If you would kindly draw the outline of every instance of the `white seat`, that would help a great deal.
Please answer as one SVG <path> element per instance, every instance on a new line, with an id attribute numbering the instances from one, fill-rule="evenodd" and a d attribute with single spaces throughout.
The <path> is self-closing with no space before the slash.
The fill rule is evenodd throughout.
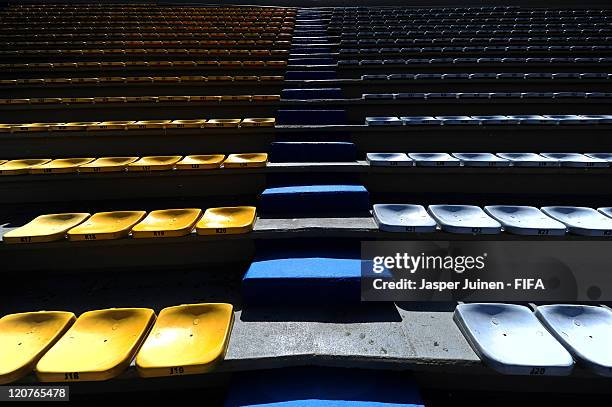
<path id="1" fill-rule="evenodd" d="M 501 224 L 497 221 L 489 216 L 480 208 L 476 206 L 466 205 L 430 205 L 428 211 L 438 223 L 442 230 L 452 233 L 469 234 L 496 234 L 501 232 Z"/>
<path id="2" fill-rule="evenodd" d="M 502 224 L 505 231 L 511 233 L 519 235 L 528 235 L 563 236 L 566 232 L 566 228 L 564 224 L 544 214 L 537 208 L 529 206 L 494 205 L 484 207 L 484 211 Z"/>
<path id="3" fill-rule="evenodd" d="M 415 161 L 416 166 L 424 166 L 433 167 L 437 166 L 452 167 L 460 166 L 460 161 L 456 158 L 446 153 L 409 153 L 408 156 Z"/>
<path id="4" fill-rule="evenodd" d="M 405 232 L 428 233 L 435 232 L 437 224 L 426 211 L 424 207 L 420 205 L 400 204 L 375 204 L 373 207 L 373 216 L 380 230 L 392 232 Z"/>
<path id="5" fill-rule="evenodd" d="M 585 155 L 577 153 L 542 153 L 541 155 L 545 157 L 553 159 L 558 160 L 562 167 L 608 167 L 609 163 L 605 160 L 597 158 L 589 157 Z"/>
<path id="6" fill-rule="evenodd" d="M 522 167 L 558 167 L 560 164 L 558 160 L 553 159 L 541 156 L 541 155 L 533 153 L 497 153 L 497 156 L 509 160 L 513 166 Z"/>
<path id="7" fill-rule="evenodd" d="M 456 158 L 459 159 L 464 166 L 481 167 L 504 167 L 510 165 L 510 161 L 499 157 L 491 153 L 455 153 L 451 154 Z"/>
<path id="8" fill-rule="evenodd" d="M 566 225 L 571 233 L 586 236 L 612 236 L 612 219 L 591 208 L 585 207 L 557 206 L 541 207 L 542 212 Z"/>
<path id="9" fill-rule="evenodd" d="M 375 166 L 413 166 L 414 162 L 407 154 L 403 153 L 367 153 L 366 158 L 370 165 Z"/>

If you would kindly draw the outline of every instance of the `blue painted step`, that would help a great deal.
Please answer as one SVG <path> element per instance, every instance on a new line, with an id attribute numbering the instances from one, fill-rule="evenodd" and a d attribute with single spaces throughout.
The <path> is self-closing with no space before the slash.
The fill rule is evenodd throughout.
<path id="1" fill-rule="evenodd" d="M 228 392 L 225 407 L 395 407 L 422 407 L 424 404 L 416 384 L 410 377 L 403 373 L 379 370 L 375 371 L 366 370 L 311 367 L 246 372 L 236 375 L 233 379 Z"/>
<path id="2" fill-rule="evenodd" d="M 344 162 L 356 160 L 356 147 L 354 143 L 346 142 L 273 142 L 271 146 L 270 157 L 270 162 Z"/>
<path id="3" fill-rule="evenodd" d="M 331 110 L 327 109 L 313 109 L 309 110 L 305 109 L 279 109 L 276 114 L 277 123 L 280 125 L 338 125 L 347 124 L 347 120 L 346 111 L 342 109 Z"/>
<path id="4" fill-rule="evenodd" d="M 339 216 L 343 214 L 367 211 L 370 209 L 368 190 L 360 185 L 306 185 L 302 186 L 291 186 L 268 188 L 262 192 L 258 209 L 265 214 L 292 214 L 333 213 Z"/>
<path id="5" fill-rule="evenodd" d="M 335 71 L 287 71 L 285 74 L 285 80 L 317 80 L 332 79 L 336 79 L 337 76 Z"/>
<path id="6" fill-rule="evenodd" d="M 315 88 L 307 89 L 298 88 L 296 89 L 283 89 L 281 92 L 281 98 L 286 99 L 302 100 L 311 99 L 343 99 L 344 95 L 341 88 Z"/>

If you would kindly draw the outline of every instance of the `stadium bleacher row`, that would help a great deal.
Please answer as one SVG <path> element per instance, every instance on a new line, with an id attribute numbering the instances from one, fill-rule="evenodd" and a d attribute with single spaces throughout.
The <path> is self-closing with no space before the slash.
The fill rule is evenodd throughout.
<path id="1" fill-rule="evenodd" d="M 223 394 L 215 405 L 384 406 L 429 405 L 420 394 L 442 389 L 558 392 L 610 394 L 612 318 L 606 287 L 567 286 L 560 279 L 550 295 L 524 302 L 432 296 L 429 302 L 374 302 L 363 300 L 364 266 L 359 243 L 401 241 L 434 245 L 507 241 L 536 247 L 539 243 L 605 245 L 612 234 L 611 179 L 612 11 L 604 8 L 520 7 L 298 7 L 165 4 L 18 4 L 0 5 L 0 270 L 16 280 L 0 288 L 0 384 L 69 383 L 75 395 L 122 391 L 195 388 L 207 395 Z"/>

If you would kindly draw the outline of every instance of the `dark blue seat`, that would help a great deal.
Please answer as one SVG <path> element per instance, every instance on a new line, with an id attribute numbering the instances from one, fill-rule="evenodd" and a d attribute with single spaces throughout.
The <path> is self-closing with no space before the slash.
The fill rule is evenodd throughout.
<path id="1" fill-rule="evenodd" d="M 247 372 L 236 375 L 230 385 L 225 407 L 394 407 L 419 407 L 424 405 L 415 382 L 405 374 L 381 370 L 371 371 L 364 370 L 310 367 Z"/>
<path id="2" fill-rule="evenodd" d="M 348 142 L 273 142 L 271 146 L 270 157 L 270 162 L 344 162 L 356 160 L 356 148 L 355 144 Z"/>
<path id="3" fill-rule="evenodd" d="M 265 214 L 283 214 L 292 213 L 296 214 L 329 213 L 336 213 L 341 216 L 350 213 L 369 211 L 369 194 L 365 187 L 358 185 L 302 185 L 300 186 L 289 186 L 268 188 L 262 192 L 258 209 Z"/>

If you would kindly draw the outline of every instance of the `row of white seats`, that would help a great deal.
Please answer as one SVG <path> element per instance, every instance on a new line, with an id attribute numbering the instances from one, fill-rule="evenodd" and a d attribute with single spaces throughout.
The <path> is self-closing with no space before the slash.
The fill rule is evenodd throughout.
<path id="1" fill-rule="evenodd" d="M 390 116 L 365 117 L 365 124 L 372 126 L 391 126 L 414 125 L 513 125 L 519 124 L 536 125 L 554 125 L 603 124 L 612 124 L 612 115 L 514 115 L 510 116 L 500 115 L 487 115 L 483 116 L 404 116 L 400 117 Z"/>
<path id="2" fill-rule="evenodd" d="M 588 153 L 584 154 L 576 153 L 495 153 L 449 153 L 428 152 L 426 153 L 367 153 L 366 157 L 368 162 L 371 166 L 405 166 L 444 167 L 456 167 L 460 166 L 473 167 L 507 167 L 511 166 L 522 167 L 566 167 L 589 168 L 603 168 L 612 166 L 612 153 Z"/>
<path id="3" fill-rule="evenodd" d="M 590 237 L 612 236 L 612 206 L 595 209 L 584 207 L 562 206 L 547 206 L 539 209 L 531 206 L 499 205 L 484 206 L 484 210 L 477 206 L 469 205 L 429 205 L 427 209 L 420 205 L 408 204 L 374 204 L 373 209 L 373 216 L 380 230 L 392 232 L 432 233 L 440 230 L 445 232 L 461 234 L 498 234 L 504 231 L 513 234 L 531 236 L 562 236 L 568 233 Z"/>

